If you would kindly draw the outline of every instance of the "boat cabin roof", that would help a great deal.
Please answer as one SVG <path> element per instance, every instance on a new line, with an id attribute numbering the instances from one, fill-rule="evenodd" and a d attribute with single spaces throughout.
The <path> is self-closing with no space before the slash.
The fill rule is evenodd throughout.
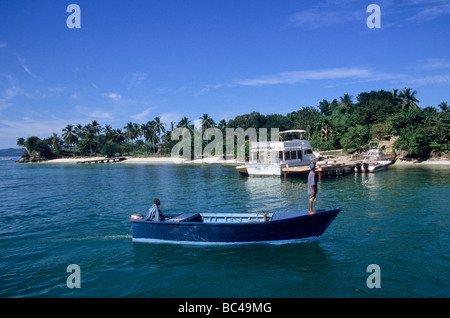
<path id="1" fill-rule="evenodd" d="M 280 134 L 289 133 L 293 133 L 297 132 L 300 133 L 304 133 L 307 131 L 303 130 L 288 130 L 284 131 L 278 133 Z"/>
<path id="2" fill-rule="evenodd" d="M 269 150 L 276 151 L 295 150 L 308 149 L 312 149 L 312 147 L 309 141 L 307 140 L 289 140 L 291 141 L 263 142 L 252 142 L 251 145 L 251 150 L 254 151 L 258 151 Z"/>
<path id="3" fill-rule="evenodd" d="M 251 142 L 251 151 L 262 151 L 266 150 L 273 151 L 287 151 L 291 150 L 312 149 L 311 143 L 307 140 L 299 139 L 293 139 L 295 140 L 281 141 L 255 142 Z M 279 132 L 279 134 L 298 133 L 305 133 L 305 130 L 297 130 L 288 130 Z"/>

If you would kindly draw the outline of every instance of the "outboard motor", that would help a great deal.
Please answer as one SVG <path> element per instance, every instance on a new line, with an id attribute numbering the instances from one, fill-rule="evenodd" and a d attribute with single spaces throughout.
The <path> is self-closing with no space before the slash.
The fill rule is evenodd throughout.
<path id="1" fill-rule="evenodd" d="M 363 165 L 365 172 L 369 172 L 369 164 L 368 163 L 364 163 Z"/>

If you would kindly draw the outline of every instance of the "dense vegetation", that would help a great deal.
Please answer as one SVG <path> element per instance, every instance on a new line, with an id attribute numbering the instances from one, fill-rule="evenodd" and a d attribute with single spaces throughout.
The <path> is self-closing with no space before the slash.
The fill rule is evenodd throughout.
<path id="1" fill-rule="evenodd" d="M 281 131 L 291 129 L 305 129 L 313 147 L 321 150 L 342 149 L 358 149 L 367 144 L 370 140 L 379 139 L 387 135 L 399 136 L 394 148 L 407 151 L 410 156 L 425 158 L 431 155 L 447 154 L 450 149 L 450 116 L 446 102 L 442 102 L 436 107 L 428 106 L 420 109 L 417 93 L 408 87 L 400 91 L 395 89 L 390 92 L 383 90 L 359 93 L 354 102 L 352 95 L 346 94 L 338 99 L 321 101 L 317 107 L 303 107 L 286 115 L 274 114 L 265 115 L 255 112 L 238 116 L 228 121 L 222 120 L 217 123 L 207 114 L 202 116 L 203 129 L 215 127 L 221 130 L 225 138 L 225 128 L 251 128 L 277 128 Z M 106 156 L 123 155 L 146 155 L 157 154 L 170 155 L 172 147 L 179 141 L 171 140 L 171 131 L 176 128 L 186 128 L 193 132 L 193 122 L 185 116 L 177 123 L 167 124 L 160 122 L 160 116 L 142 125 L 130 122 L 125 127 L 114 129 L 109 125 L 102 126 L 95 120 L 85 126 L 68 124 L 62 131 L 61 136 L 56 133 L 43 140 L 33 136 L 26 139 L 19 138 L 17 144 L 25 147 L 29 151 L 39 151 L 46 157 L 71 156 L 89 156 L 101 154 Z"/>

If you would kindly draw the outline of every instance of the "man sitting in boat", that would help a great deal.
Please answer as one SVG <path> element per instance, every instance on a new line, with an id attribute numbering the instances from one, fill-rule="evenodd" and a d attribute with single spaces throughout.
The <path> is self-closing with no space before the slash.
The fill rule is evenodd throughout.
<path id="1" fill-rule="evenodd" d="M 155 221 L 159 222 L 160 221 L 164 221 L 164 217 L 160 209 L 159 210 L 160 200 L 156 198 L 155 200 L 154 198 L 154 203 L 152 207 L 150 208 L 148 213 L 146 217 L 146 220 L 151 221 Z"/>

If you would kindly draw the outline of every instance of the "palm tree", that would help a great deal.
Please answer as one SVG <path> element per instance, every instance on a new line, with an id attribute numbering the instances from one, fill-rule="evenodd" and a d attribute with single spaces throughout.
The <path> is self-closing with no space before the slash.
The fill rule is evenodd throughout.
<path id="1" fill-rule="evenodd" d="M 134 138 L 133 139 L 135 140 L 139 138 L 142 134 L 141 127 L 137 123 L 133 123 Z"/>
<path id="2" fill-rule="evenodd" d="M 125 134 L 127 141 L 132 143 L 133 145 L 133 153 L 135 153 L 135 145 L 134 140 L 135 140 L 142 134 L 140 126 L 136 123 L 128 122 L 124 128 L 125 130 Z"/>
<path id="3" fill-rule="evenodd" d="M 52 146 L 52 150 L 58 155 L 60 154 L 61 143 L 61 139 L 59 137 L 57 133 L 53 132 L 51 139 Z"/>
<path id="4" fill-rule="evenodd" d="M 103 130 L 103 129 L 96 120 L 93 120 L 91 124 L 92 125 L 91 129 L 95 136 L 100 134 Z"/>
<path id="5" fill-rule="evenodd" d="M 346 95 L 345 93 L 343 97 L 340 97 L 340 102 L 338 103 L 340 106 L 341 113 L 347 113 L 352 105 L 353 104 L 352 100 L 352 96 L 347 93 Z"/>
<path id="6" fill-rule="evenodd" d="M 155 117 L 154 122 L 155 123 L 153 128 L 157 137 L 157 140 L 155 141 L 159 142 L 160 141 L 160 137 L 161 133 L 165 133 L 165 124 L 160 122 L 160 117 Z"/>
<path id="7" fill-rule="evenodd" d="M 401 98 L 399 96 L 398 89 L 392 89 L 391 93 L 392 95 L 393 101 L 395 108 L 396 110 L 398 106 L 401 105 Z"/>
<path id="8" fill-rule="evenodd" d="M 124 142 L 126 140 L 125 133 L 122 132 L 120 128 L 118 129 L 113 129 L 112 137 L 112 141 L 115 143 L 120 144 Z"/>
<path id="9" fill-rule="evenodd" d="M 442 109 L 440 110 L 444 113 L 447 113 L 448 112 L 448 108 L 447 101 L 445 101 L 441 102 L 438 106 Z"/>
<path id="10" fill-rule="evenodd" d="M 145 124 L 142 124 L 141 127 L 142 133 L 144 138 L 147 142 L 149 144 L 153 144 L 153 148 L 154 148 L 154 144 L 155 132 L 154 128 L 155 126 L 155 122 L 153 121 L 149 121 Z"/>
<path id="11" fill-rule="evenodd" d="M 94 127 L 92 123 L 89 123 L 83 127 L 82 130 L 82 134 L 84 143 L 88 145 L 90 150 L 90 155 L 92 156 L 93 151 L 92 147 L 94 142 L 95 132 L 95 131 Z"/>
<path id="12" fill-rule="evenodd" d="M 31 158 L 31 154 L 27 148 L 25 143 L 25 139 L 21 137 L 22 138 L 18 138 L 17 143 L 18 146 L 22 146 L 26 151 L 29 155 Z"/>
<path id="13" fill-rule="evenodd" d="M 78 153 L 78 144 L 80 140 L 83 140 L 84 136 L 84 130 L 82 125 L 81 124 L 77 124 L 74 128 L 75 140 L 74 142 L 76 149 L 75 153 Z"/>
<path id="14" fill-rule="evenodd" d="M 227 123 L 225 119 L 224 119 L 220 120 L 220 121 L 218 125 L 218 127 L 222 132 L 223 133 L 224 133 L 227 126 Z"/>
<path id="15" fill-rule="evenodd" d="M 127 141 L 127 142 L 131 142 L 134 138 L 133 139 L 134 133 L 134 126 L 132 122 L 128 122 L 123 128 L 125 131 L 125 137 Z"/>
<path id="16" fill-rule="evenodd" d="M 75 125 L 69 124 L 62 130 L 63 132 L 62 136 L 65 144 L 71 147 L 74 147 L 74 145 L 76 142 L 77 137 L 75 133 L 74 126 Z"/>
<path id="17" fill-rule="evenodd" d="M 74 128 L 74 132 L 76 136 L 78 139 L 82 139 L 83 137 L 83 126 L 81 124 L 77 124 Z"/>
<path id="18" fill-rule="evenodd" d="M 402 101 L 402 110 L 403 108 L 410 109 L 417 109 L 418 107 L 417 103 L 420 101 L 414 96 L 418 93 L 415 89 L 413 92 L 411 88 L 405 88 L 399 93 L 399 97 Z"/>
<path id="19" fill-rule="evenodd" d="M 105 125 L 104 131 L 105 135 L 105 138 L 106 142 L 112 142 L 114 133 L 114 131 L 111 125 Z"/>
<path id="20" fill-rule="evenodd" d="M 209 128 L 215 128 L 216 125 L 214 121 L 209 115 L 205 113 L 200 119 L 202 120 L 202 125 L 203 131 L 204 131 Z"/>
<path id="21" fill-rule="evenodd" d="M 25 145 L 25 139 L 21 137 L 22 138 L 18 138 L 17 141 L 17 145 L 20 146 L 24 147 Z"/>
<path id="22" fill-rule="evenodd" d="M 190 129 L 190 120 L 186 117 L 184 117 L 178 122 L 177 127 L 178 128 L 185 128 Z"/>

